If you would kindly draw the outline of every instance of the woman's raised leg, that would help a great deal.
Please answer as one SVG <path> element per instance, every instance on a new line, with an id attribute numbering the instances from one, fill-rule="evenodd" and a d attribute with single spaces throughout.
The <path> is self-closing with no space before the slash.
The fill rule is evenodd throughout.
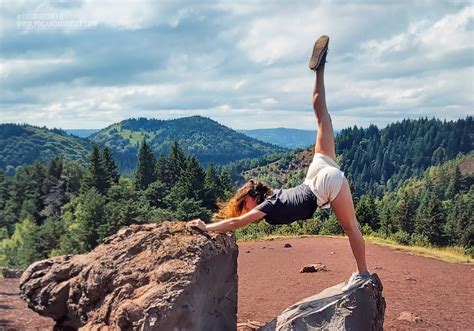
<path id="1" fill-rule="evenodd" d="M 315 148 L 315 153 L 321 153 L 336 161 L 336 157 L 334 136 L 331 118 L 327 109 L 325 96 L 324 73 L 324 65 L 321 65 L 316 72 L 316 79 L 313 94 L 313 107 L 317 120 L 317 134 Z"/>

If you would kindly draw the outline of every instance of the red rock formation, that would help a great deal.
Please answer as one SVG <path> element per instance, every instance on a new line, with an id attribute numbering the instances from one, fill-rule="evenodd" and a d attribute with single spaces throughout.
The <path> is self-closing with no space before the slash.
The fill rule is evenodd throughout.
<path id="1" fill-rule="evenodd" d="M 34 263 L 24 272 L 20 281 L 21 297 L 27 302 L 29 307 L 42 315 L 54 318 L 58 328 L 91 329 L 108 326 L 114 329 L 175 330 L 235 330 L 237 323 L 237 259 L 238 251 L 234 235 L 202 233 L 198 230 L 187 231 L 184 222 L 164 222 L 160 224 L 134 225 L 120 230 L 88 254 L 62 256 Z"/>

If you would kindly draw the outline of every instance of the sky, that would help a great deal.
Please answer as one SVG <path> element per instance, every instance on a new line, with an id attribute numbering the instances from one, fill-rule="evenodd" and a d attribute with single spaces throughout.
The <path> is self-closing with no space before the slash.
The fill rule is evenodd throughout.
<path id="1" fill-rule="evenodd" d="M 380 127 L 407 118 L 431 117 L 454 120 L 474 114 L 474 5 L 472 1 L 268 1 L 220 1 L 80 0 L 14 1 L 0 0 L 0 121 L 70 129 L 102 128 L 131 117 L 167 119 L 196 115 L 206 116 L 234 129 L 248 129 L 281 127 L 315 129 L 316 121 L 310 104 L 315 74 L 307 68 L 315 39 L 322 34 L 331 36 L 325 72 L 326 98 L 335 129 L 374 124 Z"/>

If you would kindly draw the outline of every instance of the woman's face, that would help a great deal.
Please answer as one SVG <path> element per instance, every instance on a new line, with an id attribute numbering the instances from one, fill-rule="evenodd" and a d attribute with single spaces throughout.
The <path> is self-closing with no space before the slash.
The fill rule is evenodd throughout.
<path id="1" fill-rule="evenodd" d="M 251 197 L 251 196 L 247 194 L 244 201 L 244 208 L 249 211 L 250 210 L 257 206 L 256 199 L 255 197 Z"/>

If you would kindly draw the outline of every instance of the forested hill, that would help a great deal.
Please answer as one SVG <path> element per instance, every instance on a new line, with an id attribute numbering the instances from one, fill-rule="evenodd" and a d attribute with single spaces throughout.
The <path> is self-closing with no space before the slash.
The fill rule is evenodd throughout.
<path id="1" fill-rule="evenodd" d="M 195 156 L 204 165 L 211 163 L 221 165 L 240 159 L 260 157 L 271 152 L 285 151 L 284 148 L 262 142 L 235 131 L 208 118 L 199 116 L 194 116 L 170 120 L 162 120 L 141 118 L 126 120 L 110 126 L 91 136 L 91 140 L 101 146 L 106 145 L 110 147 L 118 162 L 119 168 L 126 173 L 136 168 L 138 148 L 143 139 L 147 140 L 154 152 L 158 155 L 168 153 L 173 141 L 177 141 L 186 154 Z"/>
<path id="2" fill-rule="evenodd" d="M 472 116 L 452 122 L 447 122 L 434 119 L 405 120 L 392 124 L 381 130 L 374 126 L 364 129 L 356 127 L 342 130 L 337 138 L 337 154 L 341 154 L 340 165 L 352 180 L 358 193 L 372 193 L 376 195 L 381 195 L 385 188 L 392 190 L 405 180 L 414 176 L 420 176 L 429 166 L 436 165 L 452 159 L 460 153 L 465 155 L 473 150 L 474 125 Z"/>
<path id="3" fill-rule="evenodd" d="M 351 182 L 354 193 L 358 196 L 369 193 L 378 196 L 382 196 L 384 192 L 394 190 L 401 185 L 403 181 L 411 177 L 421 176 L 429 166 L 440 164 L 455 157 L 459 154 L 467 154 L 473 152 L 473 145 L 474 125 L 471 117 L 453 122 L 440 121 L 435 119 L 404 120 L 390 125 L 381 130 L 374 126 L 363 128 L 354 127 L 342 130 L 335 139 L 339 165 Z M 274 187 L 297 185 L 303 180 L 313 154 L 313 147 L 307 150 L 288 153 L 282 158 L 265 163 L 260 163 L 257 167 L 248 169 L 242 173 L 245 178 L 255 177 L 266 181 Z M 228 169 L 234 168 L 229 164 Z"/>
<path id="4" fill-rule="evenodd" d="M 0 124 L 0 170 L 4 171 L 8 174 L 13 173 L 16 167 L 20 165 L 30 164 L 36 161 L 44 162 L 51 159 L 55 156 L 63 157 L 72 160 L 78 160 L 85 164 L 89 151 L 90 145 L 89 141 L 68 135 L 64 130 L 42 128 L 24 124 L 23 125 L 13 124 Z"/>
<path id="5" fill-rule="evenodd" d="M 71 135 L 60 129 L 53 129 L 41 128 L 29 125 L 5 124 L 0 124 L 0 170 L 9 175 L 13 174 L 18 166 L 30 164 L 36 161 L 42 162 L 51 160 L 55 155 L 70 160 L 77 160 L 85 165 L 92 143 L 96 143 L 100 147 L 109 146 L 122 174 L 131 174 L 136 166 L 139 146 L 145 138 L 157 156 L 168 153 L 173 141 L 178 141 L 187 155 L 195 155 L 203 166 L 210 163 L 222 165 L 235 160 L 260 157 L 268 153 L 281 152 L 287 149 L 257 140 L 224 126 L 208 118 L 195 116 L 172 120 L 160 120 L 143 118 L 126 120 L 103 129 L 86 139 Z"/>

